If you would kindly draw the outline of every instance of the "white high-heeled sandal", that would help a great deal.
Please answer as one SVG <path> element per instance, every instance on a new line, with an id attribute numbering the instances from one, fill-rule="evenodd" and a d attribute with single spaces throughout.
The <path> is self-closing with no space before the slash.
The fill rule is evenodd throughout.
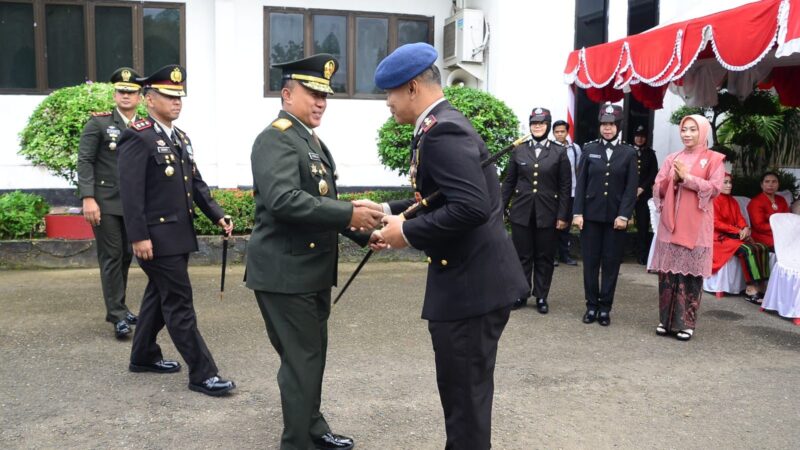
<path id="1" fill-rule="evenodd" d="M 691 339 L 693 335 L 693 329 L 686 329 L 680 331 L 676 334 L 676 338 L 679 340 L 683 341 L 687 341 Z"/>

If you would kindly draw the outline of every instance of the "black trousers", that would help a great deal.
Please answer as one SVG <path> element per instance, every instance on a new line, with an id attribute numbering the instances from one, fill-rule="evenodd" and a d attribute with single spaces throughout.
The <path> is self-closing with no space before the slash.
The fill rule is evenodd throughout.
<path id="1" fill-rule="evenodd" d="M 114 323 L 124 319 L 129 310 L 126 304 L 126 293 L 128 273 L 132 258 L 132 252 L 131 245 L 128 239 L 122 215 L 101 214 L 101 220 L 98 226 L 93 227 L 97 250 L 97 255 L 100 272 L 101 283 L 106 310 L 106 321 Z"/>
<path id="2" fill-rule="evenodd" d="M 583 263 L 584 286 L 587 308 L 603 312 L 607 312 L 611 310 L 621 262 L 623 255 L 624 241 L 626 234 L 626 230 L 613 230 L 613 223 L 600 222 L 585 220 L 580 234 Z"/>
<path id="3" fill-rule="evenodd" d="M 538 298 L 547 298 L 549 293 L 554 269 L 554 261 L 557 242 L 557 235 L 558 231 L 554 226 L 550 228 L 536 228 L 535 218 L 531 218 L 531 226 L 523 226 L 512 222 L 511 226 L 512 234 L 512 240 L 530 288 L 533 284 L 533 297 Z"/>
<path id="4" fill-rule="evenodd" d="M 447 438 L 445 450 L 483 450 L 491 448 L 491 418 L 494 388 L 493 378 L 499 339 L 508 320 L 510 313 L 510 306 L 476 317 L 455 321 L 429 321 L 428 327 L 430 332 L 435 356 L 438 389 L 444 413 Z"/>
<path id="5" fill-rule="evenodd" d="M 148 281 L 142 301 L 138 321 L 133 339 L 130 362 L 134 364 L 147 364 L 161 360 L 163 356 L 160 348 L 156 341 L 158 334 L 165 325 L 176 347 L 189 368 L 189 380 L 195 384 L 218 374 L 218 369 L 197 327 L 196 316 L 193 304 L 192 290 L 188 273 L 188 254 L 158 257 L 148 261 L 138 259 L 139 264 L 148 277 Z"/>
<path id="6" fill-rule="evenodd" d="M 285 450 L 294 449 L 313 449 L 312 438 L 319 437 L 331 430 L 320 411 L 322 383 L 326 360 L 328 337 L 327 323 L 331 308 L 331 290 L 327 289 L 319 292 L 295 294 L 284 294 L 261 291 L 254 291 L 258 305 L 263 317 L 270 342 L 280 357 L 281 364 L 277 376 L 280 391 L 284 425 L 280 448 Z"/>
<path id="7" fill-rule="evenodd" d="M 644 195 L 640 195 L 636 200 L 634 212 L 637 229 L 637 258 L 646 260 L 648 257 L 652 239 L 652 234 L 650 231 L 651 221 L 649 208 L 647 202 L 651 197 L 644 197 Z"/>
<path id="8" fill-rule="evenodd" d="M 565 261 L 571 257 L 570 253 L 571 231 L 571 223 L 563 230 L 557 230 L 559 243 L 558 254 L 559 258 L 563 261 Z M 574 197 L 571 197 L 568 202 L 568 207 L 567 211 L 569 212 L 570 222 L 572 217 L 572 209 L 574 201 Z"/>

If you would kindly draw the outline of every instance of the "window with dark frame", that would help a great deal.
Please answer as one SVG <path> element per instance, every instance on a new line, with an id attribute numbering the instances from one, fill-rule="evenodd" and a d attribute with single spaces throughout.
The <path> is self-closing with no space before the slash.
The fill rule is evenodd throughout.
<path id="1" fill-rule="evenodd" d="M 338 98 L 383 98 L 382 90 L 376 88 L 373 81 L 374 71 L 380 61 L 399 45 L 416 42 L 433 43 L 433 17 L 365 12 L 264 7 L 264 96 L 278 96 L 282 82 L 280 70 L 270 67 L 275 64 L 294 60 L 317 53 L 329 53 L 335 56 L 341 65 L 332 80 L 332 87 Z"/>
<path id="2" fill-rule="evenodd" d="M 176 63 L 185 65 L 185 4 L 152 2 L 108 0 L 0 0 L 0 94 L 42 94 L 58 88 L 82 83 L 87 80 L 106 81 L 114 70 L 122 66 L 129 66 L 146 75 L 167 64 Z"/>
<path id="3" fill-rule="evenodd" d="M 660 3 L 659 0 L 628 0 L 628 35 L 634 35 L 645 31 L 654 27 L 658 24 Z M 652 143 L 652 129 L 654 113 L 628 93 L 625 97 L 626 110 L 624 127 L 625 135 L 625 139 L 631 144 L 634 140 L 634 132 L 639 125 L 644 126 L 648 131 L 648 143 Z"/>

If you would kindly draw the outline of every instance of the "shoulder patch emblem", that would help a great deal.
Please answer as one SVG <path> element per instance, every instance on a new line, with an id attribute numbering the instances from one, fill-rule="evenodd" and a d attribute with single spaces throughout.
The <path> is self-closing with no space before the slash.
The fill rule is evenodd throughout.
<path id="1" fill-rule="evenodd" d="M 108 111 L 104 112 L 93 112 L 90 114 L 94 117 L 102 117 L 109 116 L 113 113 L 111 111 Z"/>
<path id="2" fill-rule="evenodd" d="M 141 131 L 145 129 L 149 128 L 153 126 L 153 123 L 146 119 L 142 119 L 134 122 L 133 121 L 132 128 L 133 128 L 138 131 Z"/>
<path id="3" fill-rule="evenodd" d="M 434 126 L 437 122 L 435 116 L 431 114 L 424 119 L 422 125 L 422 132 L 425 133 Z"/>
<path id="4" fill-rule="evenodd" d="M 280 130 L 280 131 L 284 131 L 291 127 L 292 127 L 293 123 L 288 119 L 284 118 L 279 118 L 272 123 L 272 127 L 273 127 Z"/>

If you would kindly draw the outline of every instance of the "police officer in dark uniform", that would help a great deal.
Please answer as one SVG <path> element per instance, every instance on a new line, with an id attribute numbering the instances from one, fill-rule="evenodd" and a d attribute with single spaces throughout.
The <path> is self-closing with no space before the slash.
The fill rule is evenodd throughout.
<path id="1" fill-rule="evenodd" d="M 648 146 L 648 130 L 640 124 L 634 132 L 634 147 L 637 153 L 637 163 L 639 178 L 635 208 L 635 217 L 637 229 L 637 262 L 641 265 L 646 265 L 652 238 L 650 231 L 650 212 L 647 201 L 652 197 L 655 178 L 659 170 L 657 158 L 654 150 Z"/>
<path id="2" fill-rule="evenodd" d="M 502 185 L 502 205 L 505 210 L 511 201 L 509 216 L 513 242 L 530 288 L 533 273 L 533 293 L 539 313 L 546 314 L 549 310 L 547 299 L 553 275 L 555 254 L 559 240 L 557 230 L 567 229 L 570 213 L 568 209 L 571 192 L 570 164 L 564 147 L 548 139 L 552 117 L 548 109 L 537 107 L 532 110 L 529 120 L 532 139 L 514 148 L 508 167 L 508 173 Z M 515 301 L 512 309 L 520 308 L 527 303 L 527 295 Z"/>
<path id="3" fill-rule="evenodd" d="M 177 361 L 164 360 L 156 337 L 165 325 L 176 347 L 189 367 L 189 389 L 213 396 L 223 395 L 235 387 L 233 382 L 219 377 L 217 367 L 197 327 L 188 267 L 189 253 L 198 249 L 193 223 L 195 203 L 212 222 L 218 223 L 229 235 L 233 228 L 232 222 L 226 223 L 223 211 L 213 199 L 196 165 L 191 141 L 185 133 L 172 124 L 180 115 L 186 75 L 181 65 L 167 65 L 142 81 L 149 117 L 133 123 L 132 127 L 124 132 L 118 145 L 120 192 L 128 236 L 140 266 L 149 279 L 141 304 L 139 320 L 133 341 L 129 369 L 133 372 L 171 373 L 181 369 Z"/>
<path id="4" fill-rule="evenodd" d="M 83 204 L 83 213 L 86 220 L 92 225 L 96 243 L 102 290 L 106 308 L 106 321 L 113 323 L 116 337 L 122 339 L 131 333 L 130 325 L 137 324 L 137 318 L 126 306 L 126 292 L 128 272 L 132 257 L 131 246 L 127 236 L 118 186 L 117 146 L 122 133 L 136 118 L 136 108 L 139 103 L 141 87 L 137 79 L 141 76 L 131 68 L 121 67 L 112 74 L 110 80 L 114 87 L 114 100 L 116 107 L 113 111 L 94 113 L 83 129 L 80 141 L 77 163 L 78 185 Z"/>
<path id="5" fill-rule="evenodd" d="M 493 164 L 481 168 L 481 162 L 489 157 L 486 145 L 467 119 L 444 99 L 439 71 L 434 64 L 437 58 L 437 51 L 427 43 L 413 43 L 399 47 L 378 65 L 375 76 L 376 87 L 387 90 L 387 105 L 398 123 L 414 125 L 411 165 L 412 186 L 418 200 L 438 191 L 441 196 L 426 207 L 421 215 L 406 220 L 400 215 L 384 216 L 385 227 L 379 233 L 385 245 L 395 248 L 410 246 L 424 251 L 428 257 L 429 267 L 422 317 L 427 320 L 435 355 L 437 382 L 444 413 L 447 438 L 445 448 L 483 450 L 491 447 L 491 411 L 494 388 L 493 377 L 499 339 L 508 320 L 512 303 L 529 292 L 519 261 L 503 225 L 500 191 L 496 168 Z M 386 206 L 392 214 L 401 214 L 414 200 L 389 202 Z"/>
<path id="6" fill-rule="evenodd" d="M 581 249 L 583 260 L 584 286 L 587 309 L 582 321 L 588 324 L 597 320 L 600 325 L 608 326 L 620 266 L 622 259 L 628 221 L 633 211 L 638 183 L 636 150 L 620 140 L 620 123 L 622 119 L 622 107 L 608 103 L 601 106 L 599 118 L 601 138 L 586 144 L 580 160 L 576 186 L 573 223 L 581 230 Z M 598 279 L 602 268 L 602 280 Z"/>
<path id="7" fill-rule="evenodd" d="M 337 200 L 336 165 L 328 148 L 319 138 L 313 129 L 319 126 L 327 104 L 327 96 L 334 93 L 329 83 L 338 68 L 338 61 L 329 54 L 318 54 L 307 58 L 273 66 L 282 69 L 283 85 L 281 91 L 282 109 L 277 117 L 255 140 L 251 156 L 255 202 L 255 225 L 248 244 L 246 282 L 248 288 L 253 289 L 272 345 L 280 357 L 281 365 L 278 374 L 284 425 L 280 449 L 348 449 L 353 447 L 353 439 L 333 433 L 320 410 L 322 382 L 326 359 L 328 333 L 327 324 L 331 309 L 331 287 L 337 283 L 338 234 L 346 234 L 362 246 L 367 244 L 369 234 L 355 234 L 349 229 L 375 228 L 384 213 Z"/>

